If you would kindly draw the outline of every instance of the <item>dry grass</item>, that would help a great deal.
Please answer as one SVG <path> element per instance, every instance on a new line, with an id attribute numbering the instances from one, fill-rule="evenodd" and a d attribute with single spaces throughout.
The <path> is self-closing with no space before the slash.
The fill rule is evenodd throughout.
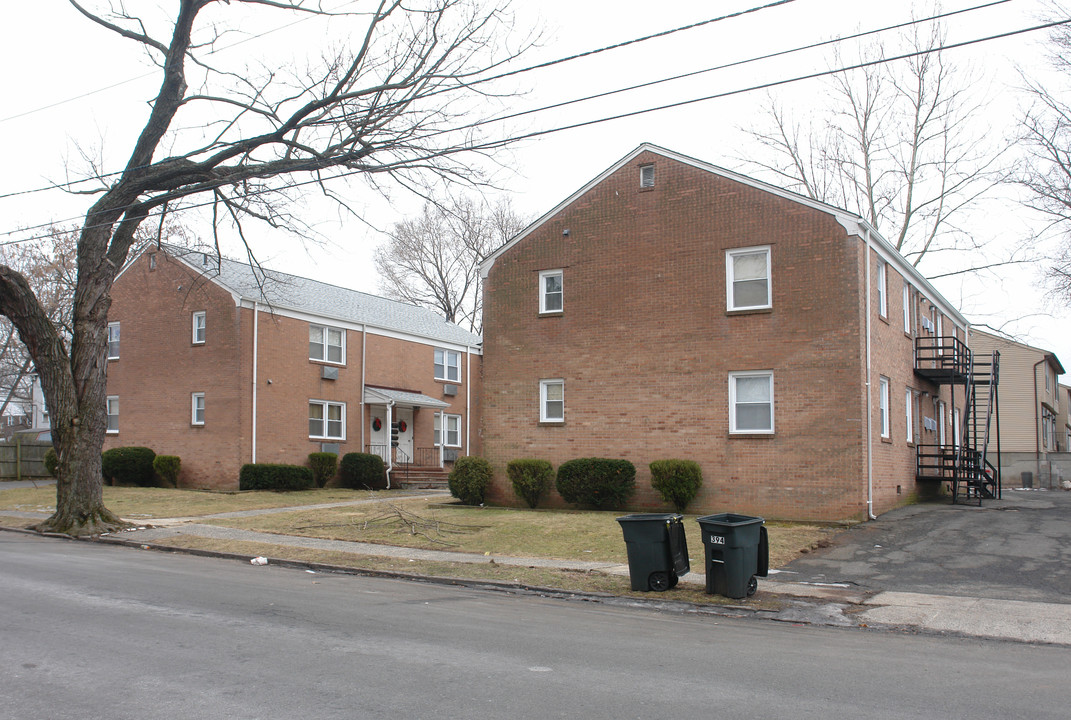
<path id="1" fill-rule="evenodd" d="M 136 521 L 157 518 L 197 516 L 236 511 L 273 508 L 368 499 L 372 497 L 407 494 L 403 491 L 381 491 L 377 493 L 344 489 L 324 489 L 290 492 L 251 491 L 230 493 L 160 488 L 116 487 L 105 486 L 103 490 L 105 506 L 125 519 Z M 4 510 L 53 512 L 55 508 L 56 487 L 50 486 L 38 488 L 20 488 L 0 491 L 0 513 Z"/>
<path id="2" fill-rule="evenodd" d="M 574 571 L 546 568 L 508 566 L 496 563 L 455 563 L 397 559 L 274 545 L 266 543 L 217 540 L 192 536 L 178 536 L 155 542 L 157 546 L 206 550 L 330 565 L 373 571 L 408 573 L 418 575 L 515 584 L 521 587 L 553 588 L 567 592 L 602 593 L 617 596 L 692 603 L 700 605 L 745 605 L 753 609 L 776 610 L 783 604 L 778 598 L 760 595 L 744 600 L 736 600 L 706 594 L 701 586 L 678 585 L 674 590 L 664 593 L 637 592 L 631 590 L 629 578 L 590 571 Z"/>
<path id="3" fill-rule="evenodd" d="M 627 557 L 616 512 L 548 511 L 485 507 L 477 508 L 457 505 L 451 499 L 394 501 L 387 501 L 358 506 L 208 521 L 216 525 L 290 535 L 472 553 L 520 557 L 531 556 L 570 560 L 627 563 Z M 821 526 L 769 523 L 771 567 L 780 567 L 805 552 L 826 542 L 834 530 Z M 692 564 L 702 565 L 703 549 L 699 526 L 691 516 L 684 521 Z"/>

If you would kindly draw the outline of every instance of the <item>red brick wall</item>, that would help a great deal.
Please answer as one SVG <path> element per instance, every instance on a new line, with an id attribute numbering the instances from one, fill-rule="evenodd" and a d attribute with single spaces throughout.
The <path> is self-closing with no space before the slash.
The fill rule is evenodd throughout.
<path id="1" fill-rule="evenodd" d="M 237 488 L 240 465 L 252 461 L 254 316 L 251 308 L 237 308 L 229 293 L 198 278 L 182 264 L 158 252 L 156 269 L 150 272 L 147 257 L 142 257 L 115 284 L 110 318 L 121 322 L 120 360 L 109 363 L 109 395 L 120 395 L 120 433 L 108 437 L 106 446 L 146 445 L 160 454 L 178 454 L 182 461 L 181 485 L 225 489 Z M 368 441 L 370 413 L 362 421 L 362 331 L 346 330 L 344 365 L 336 365 L 309 360 L 309 321 L 275 314 L 262 307 L 257 320 L 256 461 L 261 462 L 304 464 L 309 453 L 319 451 L 322 440 L 309 438 L 308 405 L 310 399 L 346 403 L 345 439 L 339 443 L 340 453 L 361 452 Z M 477 407 L 481 356 L 462 353 L 462 376 L 456 397 L 443 395 L 443 382 L 433 380 L 433 345 L 380 335 L 367 333 L 365 383 L 419 392 L 451 403 L 446 412 L 462 415 L 463 421 L 471 416 L 475 447 L 479 422 Z M 420 408 L 414 412 L 414 446 L 432 447 L 434 410 Z M 207 337 L 204 345 L 192 345 L 192 311 L 207 310 Z M 201 428 L 191 425 L 191 395 L 194 391 L 206 393 L 205 425 Z M 324 365 L 338 368 L 338 380 L 323 379 Z M 466 409 L 466 386 L 475 408 Z M 470 356 L 472 364 L 471 382 L 466 382 Z"/>
<path id="2" fill-rule="evenodd" d="M 243 387 L 240 363 L 242 318 L 230 295 L 190 271 L 188 267 L 157 252 L 155 269 L 150 269 L 149 254 L 145 254 L 118 279 L 113 288 L 109 321 L 120 321 L 120 358 L 108 362 L 108 395 L 119 395 L 119 433 L 106 437 L 105 448 L 140 445 L 152 448 L 158 454 L 179 455 L 182 463 L 180 486 L 229 487 L 237 483 L 236 469 L 245 457 L 239 431 L 249 387 Z M 191 393 L 204 391 L 206 398 L 205 425 L 192 426 Z M 206 311 L 206 343 L 196 346 L 192 341 L 192 312 Z"/>
<path id="3" fill-rule="evenodd" d="M 510 459 L 535 456 L 554 463 L 585 456 L 624 457 L 638 466 L 634 510 L 663 508 L 650 483 L 649 462 L 664 458 L 689 458 L 702 464 L 705 485 L 690 510 L 696 512 L 733 511 L 787 519 L 837 520 L 864 517 L 867 511 L 866 246 L 828 214 L 655 154 L 644 153 L 591 189 L 496 260 L 485 285 L 484 452 L 496 469 L 493 501 L 516 504 L 503 469 Z M 924 387 L 914 378 L 912 339 L 903 333 L 900 274 L 889 265 L 887 319 L 877 318 L 877 291 L 872 293 L 872 333 L 874 508 L 878 513 L 907 500 L 914 490 L 914 449 L 905 441 L 904 389 Z M 776 432 L 771 436 L 737 436 L 729 433 L 728 379 L 730 371 L 773 370 Z M 766 245 L 771 247 L 773 310 L 734 314 L 726 311 L 726 250 Z M 560 425 L 539 424 L 538 382 L 549 377 L 565 379 L 565 422 Z M 538 312 L 538 272 L 563 268 L 564 313 L 541 317 Z M 877 395 L 879 375 L 890 377 L 891 439 L 881 442 Z M 640 190 L 638 166 L 655 163 L 656 187 Z"/>

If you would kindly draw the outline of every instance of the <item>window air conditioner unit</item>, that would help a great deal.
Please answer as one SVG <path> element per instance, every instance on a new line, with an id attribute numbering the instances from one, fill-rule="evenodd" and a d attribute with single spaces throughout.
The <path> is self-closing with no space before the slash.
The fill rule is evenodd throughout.
<path id="1" fill-rule="evenodd" d="M 323 366 L 322 369 L 322 378 L 326 380 L 337 380 L 339 376 L 338 367 L 333 367 Z"/>
<path id="2" fill-rule="evenodd" d="M 340 443 L 321 443 L 321 452 L 339 454 L 340 450 Z"/>
<path id="3" fill-rule="evenodd" d="M 443 394 L 447 396 L 457 396 L 458 387 L 455 385 L 447 384 L 443 386 Z"/>

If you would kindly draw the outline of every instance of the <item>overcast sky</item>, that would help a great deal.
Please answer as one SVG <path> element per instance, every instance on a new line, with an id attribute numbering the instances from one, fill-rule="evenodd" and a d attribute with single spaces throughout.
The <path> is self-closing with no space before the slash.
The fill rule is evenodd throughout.
<path id="1" fill-rule="evenodd" d="M 108 170 L 122 165 L 144 120 L 158 80 L 135 45 L 89 23 L 64 0 L 40 0 L 8 6 L 0 38 L 0 99 L 4 160 L 0 168 L 0 195 L 35 188 L 67 178 L 68 168 L 83 168 L 88 157 Z M 512 107 L 530 108 L 910 20 L 911 2 L 796 0 L 787 4 L 525 75 L 518 86 L 526 92 Z M 752 92 L 543 136 L 517 145 L 501 159 L 507 167 L 494 176 L 520 213 L 533 218 L 543 214 L 640 143 L 649 142 L 734 170 L 757 149 L 740 129 L 757 123 L 764 92 Z M 639 2 L 628 0 L 522 0 L 515 4 L 518 32 L 540 31 L 541 44 L 525 57 L 525 64 L 567 56 L 763 4 L 758 0 Z M 360 222 L 314 199 L 302 211 L 327 242 L 302 246 L 266 231 L 257 239 L 262 260 L 270 267 L 370 292 L 379 291 L 370 258 L 386 227 L 420 210 L 420 199 L 397 193 L 387 203 L 358 182 L 345 187 L 346 198 L 364 219 Z M 1071 334 L 1066 331 L 1068 312 L 1056 312 L 1036 288 L 1037 269 L 1018 267 L 985 276 L 935 283 L 974 322 L 1004 327 L 1024 341 L 1054 351 L 1071 367 Z M 689 80 L 533 115 L 510 126 L 514 130 L 543 130 L 642 108 L 731 91 L 829 68 L 833 56 L 827 49 L 742 66 Z M 1015 91 L 1020 71 L 1043 78 L 1043 32 L 948 51 L 950 58 L 976 72 L 978 89 L 989 99 L 985 130 L 994 138 L 1010 137 L 1023 98 Z M 52 192 L 0 198 L 0 243 L 19 238 L 12 230 L 53 222 L 76 224 L 91 200 Z M 250 62 L 273 62 L 281 57 L 299 61 L 318 53 L 322 30 L 305 23 L 287 26 L 248 22 L 241 28 L 251 35 L 266 34 L 230 50 Z M 1049 3 L 1039 0 L 1011 0 L 998 6 L 961 15 L 947 22 L 948 41 L 959 42 L 1036 24 Z M 1039 221 L 1007 199 L 992 202 L 972 218 L 968 228 L 980 239 L 1009 246 L 1028 237 Z M 829 92 L 821 80 L 810 80 L 773 90 L 777 99 L 800 114 L 821 105 Z M 931 275 L 963 265 L 942 260 L 922 266 Z M 957 0 L 941 5 L 945 11 L 982 4 L 983 0 Z M 902 42 L 892 33 L 885 38 L 891 49 Z M 842 51 L 852 57 L 858 50 L 849 44 Z M 170 0 L 157 4 L 167 9 L 178 4 Z"/>

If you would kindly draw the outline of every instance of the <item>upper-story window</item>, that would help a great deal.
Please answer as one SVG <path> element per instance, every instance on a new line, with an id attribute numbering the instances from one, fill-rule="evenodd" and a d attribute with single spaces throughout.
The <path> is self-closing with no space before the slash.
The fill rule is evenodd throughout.
<path id="1" fill-rule="evenodd" d="M 120 322 L 110 322 L 107 327 L 107 359 L 112 360 L 119 359 L 120 353 Z"/>
<path id="2" fill-rule="evenodd" d="M 204 344 L 206 336 L 206 311 L 193 312 L 192 319 L 192 340 L 193 344 Z"/>
<path id="3" fill-rule="evenodd" d="M 877 270 L 877 287 L 879 316 L 884 318 L 888 316 L 887 286 L 887 264 L 883 259 L 878 259 Z"/>
<path id="4" fill-rule="evenodd" d="M 1043 368 L 1045 391 L 1047 394 L 1051 393 L 1052 387 L 1050 369 L 1047 364 Z"/>
<path id="5" fill-rule="evenodd" d="M 770 308 L 772 304 L 771 294 L 770 247 L 754 247 L 726 251 L 727 307 L 729 311 Z"/>
<path id="6" fill-rule="evenodd" d="M 903 306 L 903 320 L 904 332 L 910 335 L 912 330 L 911 315 L 911 290 L 905 279 L 905 283 L 903 289 L 903 298 L 902 302 Z"/>
<path id="7" fill-rule="evenodd" d="M 655 181 L 655 166 L 652 164 L 640 166 L 640 188 L 649 188 L 654 187 Z"/>
<path id="8" fill-rule="evenodd" d="M 891 437 L 891 423 L 889 402 L 890 400 L 890 382 L 888 378 L 884 377 L 880 377 L 879 384 L 879 405 L 880 429 L 881 437 L 887 439 Z"/>
<path id="9" fill-rule="evenodd" d="M 729 376 L 730 433 L 749 433 L 770 434 L 774 432 L 773 373 L 768 371 L 757 372 L 732 372 Z"/>
<path id="10" fill-rule="evenodd" d="M 191 424 L 197 426 L 203 426 L 205 423 L 205 394 L 202 392 L 196 392 L 191 394 Z"/>
<path id="11" fill-rule="evenodd" d="M 558 313 L 563 311 L 563 271 L 559 269 L 539 272 L 539 313 Z"/>
<path id="12" fill-rule="evenodd" d="M 461 360 L 461 353 L 457 351 L 436 348 L 434 352 L 434 378 L 437 380 L 445 380 L 451 382 L 460 382 Z"/>
<path id="13" fill-rule="evenodd" d="M 344 364 L 345 359 L 344 352 L 344 344 L 345 334 L 342 329 L 310 324 L 309 329 L 309 359 L 340 364 Z"/>

